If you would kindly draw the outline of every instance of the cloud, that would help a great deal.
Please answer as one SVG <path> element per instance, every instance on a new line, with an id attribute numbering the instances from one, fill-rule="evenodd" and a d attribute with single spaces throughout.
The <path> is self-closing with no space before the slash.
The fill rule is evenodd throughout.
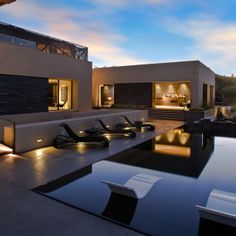
<path id="1" fill-rule="evenodd" d="M 131 64 L 145 63 L 145 60 L 134 55 L 130 52 L 119 45 L 128 40 L 125 36 L 114 30 L 112 26 L 105 20 L 100 18 L 99 16 L 102 12 L 97 13 L 96 9 L 90 10 L 84 9 L 80 11 L 68 8 L 68 9 L 57 7 L 44 6 L 37 1 L 29 0 L 21 0 L 14 3 L 1 9 L 1 12 L 12 19 L 10 23 L 15 24 L 16 21 L 18 26 L 24 27 L 35 31 L 66 40 L 82 45 L 87 46 L 89 49 L 90 58 L 92 58 L 96 66 L 122 65 Z"/>
<path id="2" fill-rule="evenodd" d="M 199 59 L 214 68 L 215 72 L 222 72 L 228 71 L 228 73 L 236 73 L 236 67 L 235 63 L 236 59 L 236 22 L 223 21 L 213 16 L 197 15 L 190 19 L 181 20 L 174 18 L 170 18 L 165 21 L 165 25 L 170 32 L 177 34 L 179 34 L 192 40 L 192 45 L 189 49 L 190 54 L 195 58 Z"/>

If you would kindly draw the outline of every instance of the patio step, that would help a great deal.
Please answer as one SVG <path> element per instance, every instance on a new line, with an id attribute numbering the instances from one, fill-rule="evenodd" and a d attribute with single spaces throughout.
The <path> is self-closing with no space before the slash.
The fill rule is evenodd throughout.
<path id="1" fill-rule="evenodd" d="M 184 119 L 184 111 L 182 110 L 163 109 L 149 109 L 149 118 L 152 119 L 160 119 L 175 120 L 179 120 L 183 121 Z"/>

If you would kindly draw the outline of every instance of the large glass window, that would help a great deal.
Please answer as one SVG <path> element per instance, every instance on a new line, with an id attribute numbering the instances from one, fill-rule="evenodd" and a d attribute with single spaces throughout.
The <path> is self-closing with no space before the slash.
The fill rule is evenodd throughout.
<path id="1" fill-rule="evenodd" d="M 72 81 L 68 80 L 63 80 L 49 79 L 49 111 L 60 110 L 64 110 L 71 109 L 72 107 Z"/>
<path id="2" fill-rule="evenodd" d="M 191 100 L 190 86 L 190 82 L 186 81 L 180 82 L 164 82 L 156 83 L 154 89 L 154 101 L 153 103 L 156 108 L 168 107 L 183 108 L 190 106 Z"/>
<path id="3" fill-rule="evenodd" d="M 32 48 L 36 48 L 36 43 L 34 42 L 29 40 L 23 39 L 17 37 L 13 37 L 8 35 L 0 34 L 0 42 L 9 43 L 18 45 Z"/>
<path id="4" fill-rule="evenodd" d="M 103 107 L 111 107 L 114 103 L 114 85 L 108 84 L 103 84 L 105 85 L 100 85 L 99 92 L 99 105 Z"/>

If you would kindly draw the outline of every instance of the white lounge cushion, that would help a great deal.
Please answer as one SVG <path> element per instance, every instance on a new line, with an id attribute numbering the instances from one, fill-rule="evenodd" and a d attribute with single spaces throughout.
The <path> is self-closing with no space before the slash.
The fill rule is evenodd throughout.
<path id="1" fill-rule="evenodd" d="M 161 179 L 160 177 L 143 174 L 138 174 L 136 175 L 131 177 L 124 185 L 111 182 L 107 181 L 102 181 L 102 183 L 104 183 L 108 185 L 112 192 L 113 192 L 130 197 L 138 199 L 144 198 L 151 189 L 156 182 Z"/>
<path id="2" fill-rule="evenodd" d="M 201 217 L 204 218 L 215 221 L 232 226 L 236 227 L 236 194 L 234 193 L 213 189 L 210 194 L 207 203 L 206 207 L 201 206 L 197 205 L 195 206 L 199 209 Z"/>

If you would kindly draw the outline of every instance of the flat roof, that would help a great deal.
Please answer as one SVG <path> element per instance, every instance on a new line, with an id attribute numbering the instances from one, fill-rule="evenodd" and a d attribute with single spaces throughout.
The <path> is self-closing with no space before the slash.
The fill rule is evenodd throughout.
<path id="1" fill-rule="evenodd" d="M 143 67 L 141 66 L 145 67 L 148 66 L 163 65 L 174 64 L 195 63 L 199 64 L 210 70 L 214 73 L 211 69 L 199 60 L 191 60 L 187 61 L 178 61 L 162 62 L 157 63 L 141 64 L 128 65 L 116 66 L 110 66 L 96 67 L 92 68 L 95 70 L 104 69 L 119 68 L 132 67 L 140 67 L 138 66 Z"/>

